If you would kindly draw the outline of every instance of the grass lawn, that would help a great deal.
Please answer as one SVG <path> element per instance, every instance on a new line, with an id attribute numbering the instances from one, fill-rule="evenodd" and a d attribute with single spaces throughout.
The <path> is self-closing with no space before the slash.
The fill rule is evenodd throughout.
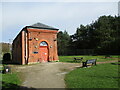
<path id="1" fill-rule="evenodd" d="M 94 66 L 87 68 L 79 68 L 75 70 L 72 71 L 66 75 L 65 79 L 67 87 L 68 88 L 118 88 L 118 80 L 120 80 L 120 76 L 118 76 L 118 63 L 109 63 L 105 64 L 100 64 L 96 66 Z"/>
<path id="2" fill-rule="evenodd" d="M 89 59 L 97 59 L 97 62 L 110 61 L 114 60 L 118 60 L 119 57 L 120 59 L 120 56 L 112 56 L 112 58 L 106 58 L 105 60 L 105 56 L 59 56 L 60 63 L 61 62 L 66 62 L 75 63 L 73 60 L 74 57 L 83 57 L 83 61 L 85 61 Z"/>
<path id="3" fill-rule="evenodd" d="M 4 74 L 0 73 L 1 79 L 0 77 L 0 81 L 2 81 L 2 88 L 5 89 L 17 89 L 21 83 L 21 81 L 18 75 L 19 74 L 15 72 L 11 72 L 11 73 Z"/>

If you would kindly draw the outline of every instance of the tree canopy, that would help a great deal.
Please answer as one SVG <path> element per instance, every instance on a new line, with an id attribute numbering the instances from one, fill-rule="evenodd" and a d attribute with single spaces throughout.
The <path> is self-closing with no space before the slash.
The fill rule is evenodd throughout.
<path id="1" fill-rule="evenodd" d="M 74 56 L 76 54 L 75 52 L 76 50 L 77 54 L 86 54 L 86 53 L 79 53 L 83 50 L 82 52 L 84 52 L 84 49 L 87 53 L 90 50 L 91 50 L 92 53 L 90 54 L 120 54 L 119 50 L 120 46 L 120 17 L 114 16 L 101 16 L 95 21 L 88 25 L 82 25 L 81 23 L 80 27 L 78 27 L 75 34 L 71 35 L 68 34 L 67 31 L 62 32 L 61 30 L 58 34 L 58 49 L 59 55 L 69 55 L 71 51 Z M 66 53 L 61 53 L 61 52 L 65 52 Z"/>

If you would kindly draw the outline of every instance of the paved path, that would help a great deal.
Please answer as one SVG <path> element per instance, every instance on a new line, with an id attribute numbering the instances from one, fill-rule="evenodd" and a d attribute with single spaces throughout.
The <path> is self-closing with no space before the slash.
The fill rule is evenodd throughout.
<path id="1" fill-rule="evenodd" d="M 42 63 L 33 65 L 29 65 L 17 66 L 16 68 L 17 72 L 21 72 L 23 76 L 22 77 L 24 78 L 24 82 L 22 83 L 22 87 L 33 88 L 64 88 L 66 87 L 65 84 L 64 80 L 65 74 L 78 67 L 81 67 L 82 64 L 78 63 L 67 63 L 57 62 L 54 62 L 50 63 Z M 118 62 L 116 61 L 109 61 L 107 62 L 97 62 L 97 64 L 100 64 L 105 63 Z"/>

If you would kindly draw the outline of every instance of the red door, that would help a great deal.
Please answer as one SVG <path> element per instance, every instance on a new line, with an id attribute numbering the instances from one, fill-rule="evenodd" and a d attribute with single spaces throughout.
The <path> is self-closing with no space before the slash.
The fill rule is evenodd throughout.
<path id="1" fill-rule="evenodd" d="M 46 62 L 48 61 L 48 50 L 47 46 L 40 46 L 40 57 L 41 61 Z"/>
<path id="2" fill-rule="evenodd" d="M 47 42 L 43 41 L 40 43 L 40 52 L 39 50 L 40 54 L 40 58 L 41 62 L 47 62 L 48 60 L 48 46 Z"/>

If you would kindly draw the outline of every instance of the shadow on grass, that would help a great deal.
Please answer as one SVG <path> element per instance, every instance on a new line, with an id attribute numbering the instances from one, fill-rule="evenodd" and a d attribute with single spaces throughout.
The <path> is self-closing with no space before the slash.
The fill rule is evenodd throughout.
<path id="1" fill-rule="evenodd" d="M 110 63 L 113 65 L 120 65 L 120 63 Z"/>
<path id="2" fill-rule="evenodd" d="M 104 76 L 97 76 L 93 75 L 95 76 L 90 75 L 86 75 L 91 78 L 95 77 L 93 78 L 99 78 L 103 79 L 106 78 L 104 79 L 108 78 L 112 79 L 110 78 L 114 79 L 117 79 L 117 81 L 120 77 L 118 77 L 120 76 L 116 77 Z"/>
<path id="3" fill-rule="evenodd" d="M 2 90 L 67 90 L 64 88 L 37 88 L 27 87 L 21 86 L 11 83 L 2 82 Z M 71 90 L 71 89 L 70 88 L 70 90 Z M 75 88 L 75 90 L 76 90 L 76 89 Z"/>
<path id="4" fill-rule="evenodd" d="M 70 60 L 72 61 L 68 60 L 70 61 L 66 61 L 64 62 L 73 63 L 82 63 L 79 61 L 74 61 Z"/>
<path id="5" fill-rule="evenodd" d="M 38 90 L 34 88 L 22 87 L 24 86 L 19 86 L 15 84 L 11 83 L 2 82 L 2 90 L 10 89 L 13 90 Z"/>

